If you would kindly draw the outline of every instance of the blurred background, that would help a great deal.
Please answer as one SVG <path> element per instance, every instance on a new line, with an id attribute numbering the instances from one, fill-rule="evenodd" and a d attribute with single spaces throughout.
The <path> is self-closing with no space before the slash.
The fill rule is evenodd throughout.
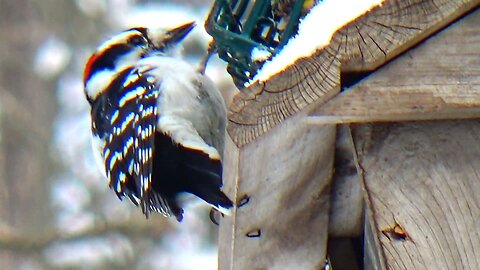
<path id="1" fill-rule="evenodd" d="M 82 76 L 84 63 L 99 43 L 119 31 L 137 25 L 156 27 L 172 26 L 193 20 L 199 25 L 186 40 L 185 55 L 191 63 L 198 64 L 206 49 L 210 39 L 203 29 L 203 23 L 212 2 L 208 0 L 181 1 L 111 0 L 0 0 L 0 269 L 217 269 L 216 228 L 210 221 L 207 207 L 188 208 L 183 222 L 179 224 L 175 219 L 167 219 L 157 213 L 147 220 L 129 201 L 120 202 L 102 177 L 93 158 L 90 142 L 89 108 L 83 93 Z M 209 64 L 207 72 L 229 99 L 234 87 L 222 61 L 214 59 Z"/>

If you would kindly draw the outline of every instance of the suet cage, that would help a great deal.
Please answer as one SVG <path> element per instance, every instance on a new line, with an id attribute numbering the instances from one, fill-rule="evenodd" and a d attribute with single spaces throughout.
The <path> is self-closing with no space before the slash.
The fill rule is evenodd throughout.
<path id="1" fill-rule="evenodd" d="M 227 68 L 237 87 L 241 88 L 252 79 L 265 61 L 277 53 L 297 31 L 300 18 L 306 14 L 308 3 L 315 1 L 303 0 L 215 0 L 205 25 L 208 33 L 213 37 L 219 57 L 228 63 Z"/>

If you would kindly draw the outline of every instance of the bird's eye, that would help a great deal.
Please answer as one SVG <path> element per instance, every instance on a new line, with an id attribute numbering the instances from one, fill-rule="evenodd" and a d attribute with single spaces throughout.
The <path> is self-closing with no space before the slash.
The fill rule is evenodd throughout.
<path id="1" fill-rule="evenodd" d="M 145 38 L 144 38 L 140 36 L 134 36 L 129 39 L 128 43 L 134 46 L 138 46 L 145 45 L 146 43 L 146 42 Z"/>

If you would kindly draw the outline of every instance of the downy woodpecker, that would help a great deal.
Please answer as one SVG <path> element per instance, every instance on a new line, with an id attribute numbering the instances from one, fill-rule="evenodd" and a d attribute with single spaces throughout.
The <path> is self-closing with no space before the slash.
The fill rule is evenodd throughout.
<path id="1" fill-rule="evenodd" d="M 179 44 L 194 27 L 193 22 L 171 29 L 157 30 L 139 27 L 124 31 L 104 42 L 88 60 L 84 73 L 84 84 L 86 97 L 91 107 L 91 123 L 94 151 L 98 151 L 98 158 L 110 186 L 120 199 L 127 197 L 136 205 L 140 205 L 146 217 L 154 210 L 166 216 L 175 216 L 179 222 L 183 217 L 183 210 L 178 197 L 180 193 L 192 193 L 222 212 L 228 212 L 232 207 L 232 203 L 221 190 L 222 182 L 222 170 L 221 157 L 223 152 L 226 115 L 225 105 L 222 97 L 209 78 L 200 73 L 178 56 Z"/>

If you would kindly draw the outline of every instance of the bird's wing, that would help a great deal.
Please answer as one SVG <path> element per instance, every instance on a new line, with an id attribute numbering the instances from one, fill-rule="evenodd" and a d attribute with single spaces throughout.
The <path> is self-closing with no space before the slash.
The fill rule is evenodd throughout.
<path id="1" fill-rule="evenodd" d="M 136 205 L 140 204 L 143 212 L 147 215 L 153 210 L 158 211 L 167 216 L 172 215 L 168 205 L 162 198 L 151 197 L 152 167 L 153 161 L 154 141 L 158 116 L 157 101 L 160 92 L 159 83 L 142 69 L 132 68 L 128 74 L 124 74 L 123 79 L 118 79 L 121 83 L 112 83 L 110 91 L 116 91 L 111 100 L 105 102 L 105 106 L 113 106 L 112 114 L 108 117 L 110 124 L 105 133 L 104 157 L 106 174 L 111 186 L 120 198 L 127 196 Z"/>
<path id="2" fill-rule="evenodd" d="M 142 210 L 147 216 L 151 210 L 155 210 L 159 211 L 165 215 L 171 215 L 167 204 L 163 200 L 158 201 L 160 205 L 159 209 L 151 209 L 151 201 L 150 194 L 152 178 L 154 143 L 158 113 L 157 106 L 157 100 L 159 93 L 158 87 L 154 84 L 136 99 L 136 104 L 137 108 L 135 118 L 133 122 L 134 143 L 133 144 L 134 178 L 136 183 L 140 188 L 140 194 Z"/>

